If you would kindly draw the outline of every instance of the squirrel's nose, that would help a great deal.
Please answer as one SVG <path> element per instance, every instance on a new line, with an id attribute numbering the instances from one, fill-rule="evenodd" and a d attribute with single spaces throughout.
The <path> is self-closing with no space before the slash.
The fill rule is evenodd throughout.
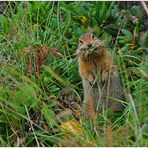
<path id="1" fill-rule="evenodd" d="M 87 46 L 87 47 L 91 48 L 89 47 L 92 47 L 92 43 L 88 43 Z"/>
<path id="2" fill-rule="evenodd" d="M 92 43 L 88 43 L 87 45 L 89 48 L 92 47 Z"/>
<path id="3" fill-rule="evenodd" d="M 92 47 L 92 43 L 88 43 L 87 46 L 88 48 Z"/>

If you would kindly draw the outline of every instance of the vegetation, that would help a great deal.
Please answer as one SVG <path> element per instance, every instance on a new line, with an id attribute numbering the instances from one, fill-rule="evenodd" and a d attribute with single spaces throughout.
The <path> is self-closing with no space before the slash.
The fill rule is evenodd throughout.
<path id="1" fill-rule="evenodd" d="M 133 6 L 129 9 L 121 10 L 115 2 L 15 2 L 15 8 L 9 2 L 3 14 L 0 15 L 0 146 L 148 146 L 148 115 L 147 111 L 148 107 L 147 91 L 148 91 L 146 68 L 147 68 L 148 31 L 144 31 L 142 21 L 143 14 L 142 9 L 138 6 Z M 77 60 L 74 54 L 77 48 L 79 35 L 92 31 L 95 35 L 105 42 L 114 56 L 120 71 L 124 87 L 127 91 L 129 95 L 126 99 L 127 108 L 121 113 L 117 113 L 110 110 L 100 113 L 95 122 L 82 120 L 79 116 L 82 104 L 83 93 L 81 79 L 78 72 L 78 65 Z M 9 10 L 11 16 L 6 16 L 5 12 Z"/>

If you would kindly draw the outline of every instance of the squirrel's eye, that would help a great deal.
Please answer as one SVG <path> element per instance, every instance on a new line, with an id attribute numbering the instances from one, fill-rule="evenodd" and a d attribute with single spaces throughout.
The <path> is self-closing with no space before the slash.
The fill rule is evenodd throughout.
<path id="1" fill-rule="evenodd" d="M 78 41 L 82 44 L 85 43 L 81 40 Z"/>
<path id="2" fill-rule="evenodd" d="M 95 37 L 93 34 L 92 36 L 93 40 Z"/>

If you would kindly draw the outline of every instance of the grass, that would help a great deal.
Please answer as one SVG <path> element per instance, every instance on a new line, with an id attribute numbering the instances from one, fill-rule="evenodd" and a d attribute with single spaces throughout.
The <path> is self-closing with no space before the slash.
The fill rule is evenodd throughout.
<path id="1" fill-rule="evenodd" d="M 68 4 L 65 2 L 15 2 L 15 7 L 13 8 L 10 2 L 4 11 L 10 10 L 10 18 L 0 14 L 0 108 L 0 146 L 148 146 L 147 138 L 148 136 L 148 128 L 147 107 L 148 103 L 147 96 L 148 87 L 146 77 L 147 61 L 146 56 L 148 32 L 143 30 L 142 21 L 142 10 L 137 6 L 133 6 L 131 10 L 120 10 L 118 6 L 115 2 L 72 2 Z M 124 87 L 128 91 L 127 106 L 123 113 L 116 113 L 109 110 L 101 113 L 95 122 L 90 121 L 86 121 L 79 119 L 79 108 L 74 109 L 73 102 L 77 105 L 81 106 L 83 93 L 81 79 L 78 72 L 78 65 L 77 60 L 74 54 L 77 48 L 79 35 L 93 30 L 96 36 L 105 42 L 114 56 L 120 71 Z"/>

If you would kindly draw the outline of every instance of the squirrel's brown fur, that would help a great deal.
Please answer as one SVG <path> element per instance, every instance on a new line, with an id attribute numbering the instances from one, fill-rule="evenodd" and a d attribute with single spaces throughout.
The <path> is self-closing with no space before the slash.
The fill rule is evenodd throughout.
<path id="1" fill-rule="evenodd" d="M 95 116 L 97 111 L 101 111 L 106 108 L 111 108 L 115 110 L 119 110 L 123 109 L 123 105 L 122 104 L 119 100 L 123 100 L 124 98 L 123 91 L 117 67 L 114 62 L 111 54 L 108 50 L 104 43 L 96 37 L 91 33 L 89 33 L 81 36 L 80 35 L 78 48 L 76 54 L 78 58 L 79 68 L 79 72 L 82 79 L 84 92 L 84 112 L 86 116 L 93 117 Z"/>

